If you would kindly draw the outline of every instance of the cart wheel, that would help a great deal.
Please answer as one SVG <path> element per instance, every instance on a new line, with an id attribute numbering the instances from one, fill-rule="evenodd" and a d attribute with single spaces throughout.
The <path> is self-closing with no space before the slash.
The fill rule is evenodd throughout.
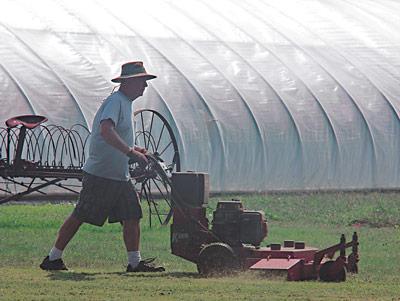
<path id="1" fill-rule="evenodd" d="M 199 273 L 204 276 L 217 276 L 228 275 L 233 273 L 239 270 L 240 266 L 239 260 L 235 254 L 233 250 L 229 245 L 222 243 L 211 243 L 202 248 L 200 252 L 197 264 L 197 268 Z"/>
<path id="2" fill-rule="evenodd" d="M 177 142 L 172 129 L 165 118 L 159 113 L 153 110 L 144 109 L 134 112 L 135 134 L 135 144 L 145 148 L 151 153 L 156 153 L 164 162 L 169 173 L 180 171 L 180 160 Z M 136 183 L 140 192 L 140 197 L 146 199 L 149 209 L 149 219 L 150 227 L 152 224 L 152 216 L 156 216 L 160 223 L 164 225 L 168 223 L 172 215 L 171 188 L 169 182 L 157 175 L 153 177 L 147 178 L 144 182 L 142 177 Z M 135 170 L 136 166 L 132 165 L 130 170 Z"/>
<path id="3" fill-rule="evenodd" d="M 346 280 L 346 272 L 344 267 L 339 268 L 341 269 L 336 270 L 334 266 L 335 265 L 335 261 L 326 261 L 320 268 L 319 273 L 319 277 L 321 281 L 330 282 L 342 282 Z"/>

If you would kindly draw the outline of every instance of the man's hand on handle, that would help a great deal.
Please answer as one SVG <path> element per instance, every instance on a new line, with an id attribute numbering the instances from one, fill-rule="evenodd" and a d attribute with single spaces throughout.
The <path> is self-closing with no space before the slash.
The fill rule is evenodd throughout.
<path id="1" fill-rule="evenodd" d="M 146 156 L 147 150 L 136 146 L 132 148 L 127 152 L 127 156 L 134 161 L 139 164 L 140 167 L 146 167 L 148 163 L 148 160 Z"/>
<path id="2" fill-rule="evenodd" d="M 148 152 L 147 149 L 139 147 L 140 146 L 134 146 L 133 148 L 134 150 L 139 152 L 145 155 L 149 153 Z"/>

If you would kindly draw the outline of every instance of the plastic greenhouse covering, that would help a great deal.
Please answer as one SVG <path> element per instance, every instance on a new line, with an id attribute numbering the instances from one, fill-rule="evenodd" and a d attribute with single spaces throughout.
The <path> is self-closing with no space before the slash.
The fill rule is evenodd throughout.
<path id="1" fill-rule="evenodd" d="M 178 141 L 182 170 L 204 171 L 210 174 L 212 191 L 263 191 L 288 190 L 400 188 L 400 126 L 400 2 L 393 0 L 217 0 L 154 0 L 150 1 L 66 0 L 0 0 L 0 121 L 21 114 L 35 114 L 47 116 L 50 123 L 68 127 L 78 123 L 90 127 L 96 110 L 114 87 L 110 80 L 119 74 L 121 63 L 142 60 L 149 72 L 157 74 L 158 78 L 150 82 L 145 95 L 134 102 L 134 109 L 152 109 L 162 114 L 171 126 Z"/>

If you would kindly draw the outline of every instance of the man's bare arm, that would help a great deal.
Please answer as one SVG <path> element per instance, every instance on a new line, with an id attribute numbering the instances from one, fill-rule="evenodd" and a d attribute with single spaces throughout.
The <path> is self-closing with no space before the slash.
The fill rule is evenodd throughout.
<path id="1" fill-rule="evenodd" d="M 115 128 L 114 122 L 110 119 L 105 119 L 107 120 L 102 120 L 100 124 L 100 133 L 106 142 L 123 153 L 126 154 L 130 152 L 130 146 L 129 146 L 124 142 L 116 131 Z"/>
<path id="2" fill-rule="evenodd" d="M 106 142 L 128 156 L 133 158 L 140 162 L 138 164 L 147 164 L 147 159 L 143 152 L 143 151 L 138 151 L 137 147 L 132 148 L 125 143 L 116 131 L 114 123 L 111 119 L 101 120 L 100 127 L 100 133 Z M 144 149 L 139 148 L 142 150 Z"/>

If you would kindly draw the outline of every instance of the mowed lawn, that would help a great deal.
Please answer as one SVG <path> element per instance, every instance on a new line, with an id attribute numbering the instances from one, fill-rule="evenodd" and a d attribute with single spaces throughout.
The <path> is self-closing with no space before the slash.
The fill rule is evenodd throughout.
<path id="1" fill-rule="evenodd" d="M 59 226 L 72 209 L 74 204 L 10 204 L 0 206 L 0 300 L 212 300 L 400 300 L 400 193 L 322 193 L 302 195 L 235 196 L 243 201 L 246 208 L 264 210 L 268 219 L 270 233 L 263 245 L 289 239 L 305 241 L 309 245 L 322 248 L 338 242 L 342 232 L 350 239 L 354 230 L 359 232 L 361 258 L 358 275 L 349 275 L 346 283 L 322 283 L 317 281 L 289 282 L 282 276 L 269 276 L 248 272 L 231 277 L 215 278 L 200 278 L 194 265 L 170 254 L 169 241 L 169 227 L 156 226 L 150 229 L 145 218 L 142 223 L 142 257 L 157 256 L 158 262 L 166 267 L 167 272 L 152 274 L 125 274 L 126 258 L 119 224 L 106 225 L 102 228 L 84 225 L 64 253 L 64 259 L 70 270 L 63 272 L 44 272 L 37 267 L 52 245 Z M 209 215 L 215 207 L 217 200 L 230 200 L 230 195 L 211 199 Z"/>

